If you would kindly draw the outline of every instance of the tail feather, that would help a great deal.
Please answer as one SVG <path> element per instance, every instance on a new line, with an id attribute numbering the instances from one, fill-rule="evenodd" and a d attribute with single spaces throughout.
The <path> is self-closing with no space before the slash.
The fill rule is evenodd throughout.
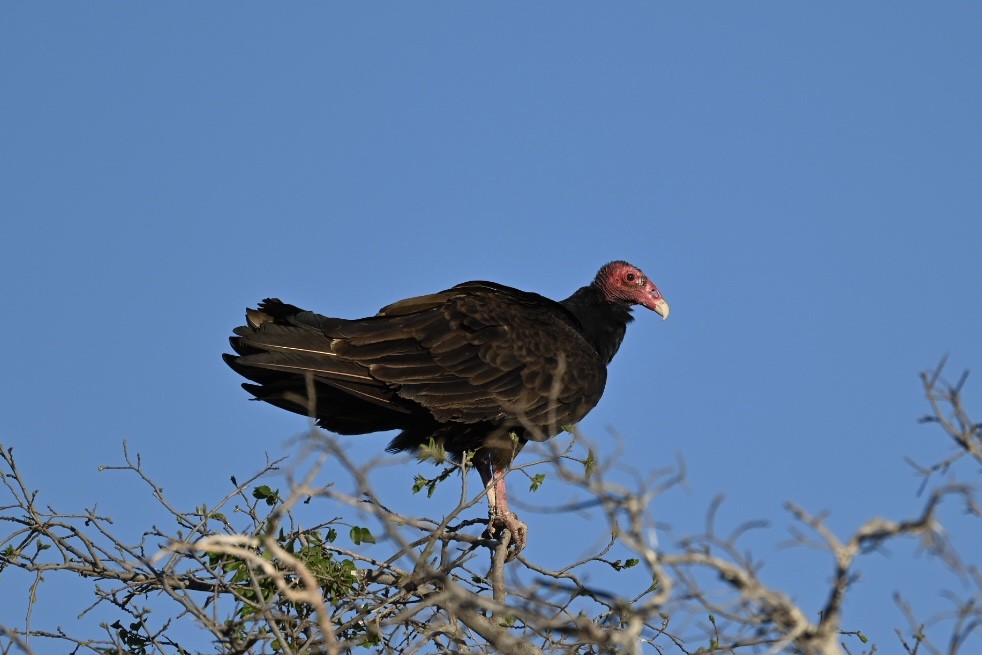
<path id="1" fill-rule="evenodd" d="M 339 434 L 365 434 L 378 431 L 404 428 L 406 421 L 405 414 L 393 406 L 382 406 L 359 399 L 346 392 L 327 385 L 315 383 L 313 402 L 308 395 L 308 387 L 297 379 L 283 379 L 279 384 L 266 385 L 242 384 L 243 388 L 257 399 L 291 412 L 316 418 L 319 425 Z"/>

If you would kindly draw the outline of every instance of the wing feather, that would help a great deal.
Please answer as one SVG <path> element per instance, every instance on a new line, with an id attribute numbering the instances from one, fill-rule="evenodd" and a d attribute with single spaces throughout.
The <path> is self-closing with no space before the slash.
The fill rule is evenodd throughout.
<path id="1" fill-rule="evenodd" d="M 257 383 L 270 384 L 277 375 L 312 375 L 317 382 L 375 404 L 413 415 L 421 412 L 438 422 L 512 424 L 530 421 L 549 437 L 559 431 L 559 426 L 580 420 L 598 401 L 606 378 L 606 364 L 584 337 L 572 315 L 561 305 L 538 295 L 487 282 L 471 282 L 434 294 L 403 300 L 383 308 L 376 316 L 356 320 L 332 319 L 269 299 L 248 314 L 248 325 L 236 329 L 231 345 L 240 356 L 227 358 L 233 368 Z M 316 406 L 323 422 L 370 426 L 370 416 L 345 417 L 327 416 L 332 408 Z M 386 414 L 387 426 L 394 420 Z"/>

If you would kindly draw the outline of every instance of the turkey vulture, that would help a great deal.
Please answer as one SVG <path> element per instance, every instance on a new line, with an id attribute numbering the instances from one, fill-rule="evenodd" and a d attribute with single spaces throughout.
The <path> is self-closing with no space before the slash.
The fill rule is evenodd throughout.
<path id="1" fill-rule="evenodd" d="M 620 346 L 634 305 L 642 305 L 667 319 L 670 309 L 656 285 L 638 268 L 621 260 L 603 266 L 593 281 L 560 302 L 486 280 L 466 282 L 439 293 L 406 299 L 384 307 L 376 316 L 351 320 L 324 316 L 269 298 L 246 312 L 246 325 L 236 328 L 229 342 L 237 355 L 224 354 L 227 365 L 252 382 L 241 385 L 254 397 L 284 409 L 315 418 L 320 427 L 344 435 L 401 430 L 388 446 L 389 452 L 416 451 L 433 440 L 458 460 L 469 450 L 488 492 L 490 534 L 510 529 L 516 553 L 525 546 L 527 526 L 508 510 L 504 474 L 527 440 L 540 441 L 556 436 L 564 426 L 577 423 L 598 403 L 605 388 L 606 368 Z"/>

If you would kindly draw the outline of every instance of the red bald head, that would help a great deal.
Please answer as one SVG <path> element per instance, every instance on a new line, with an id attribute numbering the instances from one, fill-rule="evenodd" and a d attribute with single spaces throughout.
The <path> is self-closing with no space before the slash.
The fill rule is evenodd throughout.
<path id="1" fill-rule="evenodd" d="M 643 306 L 659 314 L 664 320 L 669 314 L 669 306 L 654 283 L 650 281 L 640 269 L 624 261 L 614 261 L 602 267 L 594 280 L 593 285 L 599 288 L 608 302 Z"/>

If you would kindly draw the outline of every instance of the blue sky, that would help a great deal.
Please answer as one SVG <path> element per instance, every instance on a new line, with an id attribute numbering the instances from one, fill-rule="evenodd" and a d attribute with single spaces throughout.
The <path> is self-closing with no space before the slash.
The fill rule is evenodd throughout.
<path id="1" fill-rule="evenodd" d="M 926 411 L 916 374 L 949 353 L 953 371 L 982 366 L 982 309 L 978 301 L 982 214 L 982 6 L 971 3 L 495 3 L 257 5 L 109 3 L 7 3 L 0 10 L 0 274 L 5 312 L 0 438 L 47 501 L 66 512 L 97 503 L 109 514 L 131 516 L 147 504 L 122 480 L 96 468 L 119 460 L 123 438 L 187 507 L 224 492 L 228 475 L 257 469 L 265 452 L 284 455 L 304 420 L 251 402 L 219 358 L 245 307 L 268 295 L 339 316 L 363 316 L 394 300 L 472 279 L 492 279 L 561 299 L 613 258 L 631 260 L 657 282 L 673 308 L 670 320 L 640 314 L 613 364 L 605 398 L 580 427 L 603 445 L 617 431 L 633 465 L 654 470 L 685 457 L 690 488 L 656 504 L 659 521 L 697 530 L 710 498 L 726 492 L 728 520 L 771 519 L 759 548 L 784 540 L 784 501 L 831 513 L 829 523 L 843 536 L 872 516 L 906 517 L 920 510 L 916 481 L 903 457 L 932 462 L 950 453 L 938 430 L 915 423 Z M 920 597 L 925 615 L 943 606 L 930 562 L 900 545 L 866 561 L 844 625 L 872 635 L 884 653 L 898 648 L 892 630 L 903 622 L 889 598 L 895 588 Z M 817 611 L 831 563 L 770 547 L 764 575 Z M 33 620 L 37 626 L 78 612 L 68 601 L 49 599 Z M 532 525 L 530 555 L 550 553 L 550 531 L 535 532 L 536 516 L 524 516 Z M 387 442 L 379 435 L 352 445 L 367 458 Z M 970 406 L 982 413 L 978 381 L 969 383 Z M 958 534 L 982 551 L 977 524 Z M 408 489 L 415 469 L 409 465 L 392 485 Z"/>

